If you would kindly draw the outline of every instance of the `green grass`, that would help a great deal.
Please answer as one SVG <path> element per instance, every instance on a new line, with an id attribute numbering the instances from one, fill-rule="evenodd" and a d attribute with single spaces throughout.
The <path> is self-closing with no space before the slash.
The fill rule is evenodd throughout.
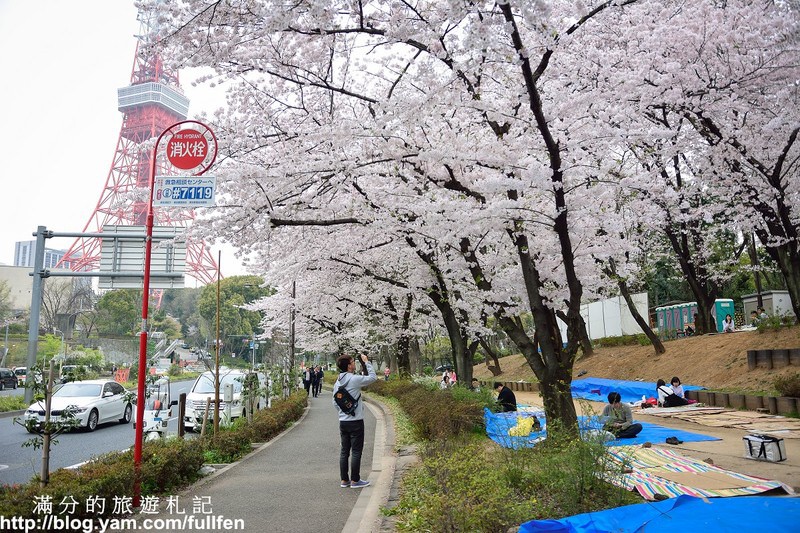
<path id="1" fill-rule="evenodd" d="M 0 397 L 0 412 L 6 412 L 19 410 L 27 408 L 28 404 L 24 400 L 24 396 L 8 396 Z"/>

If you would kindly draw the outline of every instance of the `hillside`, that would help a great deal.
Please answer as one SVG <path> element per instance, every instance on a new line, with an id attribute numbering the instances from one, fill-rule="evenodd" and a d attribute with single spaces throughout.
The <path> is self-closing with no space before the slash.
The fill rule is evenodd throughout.
<path id="1" fill-rule="evenodd" d="M 774 332 L 743 331 L 730 334 L 717 334 L 685 338 L 665 342 L 666 353 L 658 357 L 651 346 L 631 346 L 598 348 L 593 356 L 580 358 L 574 366 L 574 377 L 585 370 L 587 376 L 615 379 L 655 381 L 659 378 L 669 381 L 672 376 L 679 376 L 684 384 L 705 386 L 714 389 L 770 391 L 775 376 L 800 372 L 800 367 L 796 366 L 773 370 L 760 369 L 748 371 L 747 350 L 759 349 L 794 348 L 800 347 L 800 325 Z M 501 375 L 494 379 L 484 364 L 476 365 L 473 370 L 475 377 L 481 380 L 519 381 L 536 381 L 533 373 L 521 354 L 500 358 Z"/>

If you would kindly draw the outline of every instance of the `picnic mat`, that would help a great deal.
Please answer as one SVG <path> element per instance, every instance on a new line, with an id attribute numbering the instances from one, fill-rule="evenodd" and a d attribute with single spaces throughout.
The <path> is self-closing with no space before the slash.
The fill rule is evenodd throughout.
<path id="1" fill-rule="evenodd" d="M 797 533 L 800 513 L 800 498 L 756 496 L 715 499 L 711 500 L 689 496 L 680 497 L 657 502 L 651 502 L 625 506 L 602 511 L 577 515 L 560 519 L 534 520 L 521 524 L 519 533 L 583 533 L 606 532 L 630 533 L 679 531 L 684 532 L 711 532 L 761 531 L 773 533 Z"/>
<path id="2" fill-rule="evenodd" d="M 719 407 L 702 407 L 685 406 L 670 408 L 653 408 L 635 412 L 643 415 L 674 418 L 712 427 L 724 427 L 759 433 L 768 433 L 785 438 L 800 438 L 800 420 L 793 418 L 750 411 L 742 411 L 727 409 Z"/>
<path id="3" fill-rule="evenodd" d="M 634 490 L 647 500 L 655 500 L 657 495 L 672 497 L 683 495 L 699 497 L 725 497 L 757 494 L 777 489 L 793 495 L 793 489 L 779 481 L 766 479 L 730 471 L 696 459 L 684 456 L 672 450 L 659 447 L 646 448 L 626 446 L 609 447 L 609 454 L 618 468 L 611 468 L 621 473 L 607 474 L 606 479 L 613 484 L 628 490 Z"/>
<path id="4" fill-rule="evenodd" d="M 493 413 L 485 407 L 484 416 L 487 434 L 491 439 L 504 447 L 515 449 L 535 446 L 536 443 L 546 438 L 546 423 L 543 411 L 522 411 L 506 413 Z M 668 437 L 675 437 L 684 442 L 691 442 L 721 440 L 715 437 L 678 429 L 669 428 L 652 423 L 638 421 L 644 427 L 636 438 L 610 440 L 608 445 L 634 445 L 646 442 L 657 443 L 664 443 Z M 514 436 L 513 430 L 518 423 L 519 419 L 532 416 L 537 417 L 542 426 L 542 431 L 532 432 L 526 436 Z M 602 424 L 596 416 L 578 416 L 580 430 L 584 435 L 597 434 L 602 428 Z"/>

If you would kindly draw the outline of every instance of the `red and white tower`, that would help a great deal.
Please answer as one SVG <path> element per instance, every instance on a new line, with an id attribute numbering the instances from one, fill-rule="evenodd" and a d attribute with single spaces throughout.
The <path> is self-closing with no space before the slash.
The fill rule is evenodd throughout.
<path id="1" fill-rule="evenodd" d="M 153 28 L 140 12 L 140 29 L 134 59 L 130 85 L 118 90 L 118 110 L 123 113 L 123 119 L 115 153 L 106 182 L 93 212 L 82 233 L 100 233 L 106 225 L 145 226 L 148 206 L 148 196 L 141 191 L 148 191 L 152 149 L 142 145 L 151 139 L 156 138 L 171 125 L 187 118 L 189 102 L 179 85 L 178 73 L 165 68 L 157 53 L 143 53 Z M 59 264 L 69 265 L 73 271 L 96 270 L 100 264 L 101 238 L 80 237 L 73 243 Z M 187 240 L 186 273 L 204 283 L 215 281 L 217 274 L 217 264 L 203 242 Z M 154 224 L 158 226 L 186 227 L 195 219 L 194 210 L 172 208 L 156 210 Z M 170 175 L 176 173 L 166 161 L 156 161 L 156 175 Z"/>

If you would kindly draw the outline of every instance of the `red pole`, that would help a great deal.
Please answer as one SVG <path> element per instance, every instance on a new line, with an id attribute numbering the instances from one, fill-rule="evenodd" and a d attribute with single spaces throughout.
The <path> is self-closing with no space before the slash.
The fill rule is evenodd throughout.
<path id="1" fill-rule="evenodd" d="M 133 507 L 139 507 L 141 494 L 141 461 L 142 457 L 145 392 L 145 387 L 147 352 L 149 293 L 152 250 L 152 238 L 154 222 L 153 202 L 156 165 L 159 145 L 163 137 L 177 127 L 187 123 L 194 123 L 202 125 L 211 135 L 215 145 L 216 138 L 208 127 L 197 121 L 188 120 L 173 124 L 160 134 L 155 143 L 152 154 L 149 181 L 149 196 L 146 225 L 145 251 L 143 281 L 142 323 L 140 334 L 138 375 L 137 386 L 137 399 L 136 422 L 134 452 L 134 470 Z M 216 146 L 214 148 L 213 158 L 194 175 L 201 175 L 208 170 L 216 158 Z"/>
<path id="2" fill-rule="evenodd" d="M 149 293 L 153 227 L 154 223 L 153 200 L 157 153 L 159 144 L 162 138 L 171 128 L 171 126 L 159 136 L 154 146 L 151 161 L 149 181 L 149 198 L 146 222 L 145 257 L 143 287 L 142 318 L 139 347 L 139 359 L 137 383 L 137 399 L 136 422 L 134 453 L 134 472 L 133 507 L 139 507 L 141 491 L 141 467 L 143 436 L 143 421 L 145 401 L 145 384 L 147 353 Z"/>

